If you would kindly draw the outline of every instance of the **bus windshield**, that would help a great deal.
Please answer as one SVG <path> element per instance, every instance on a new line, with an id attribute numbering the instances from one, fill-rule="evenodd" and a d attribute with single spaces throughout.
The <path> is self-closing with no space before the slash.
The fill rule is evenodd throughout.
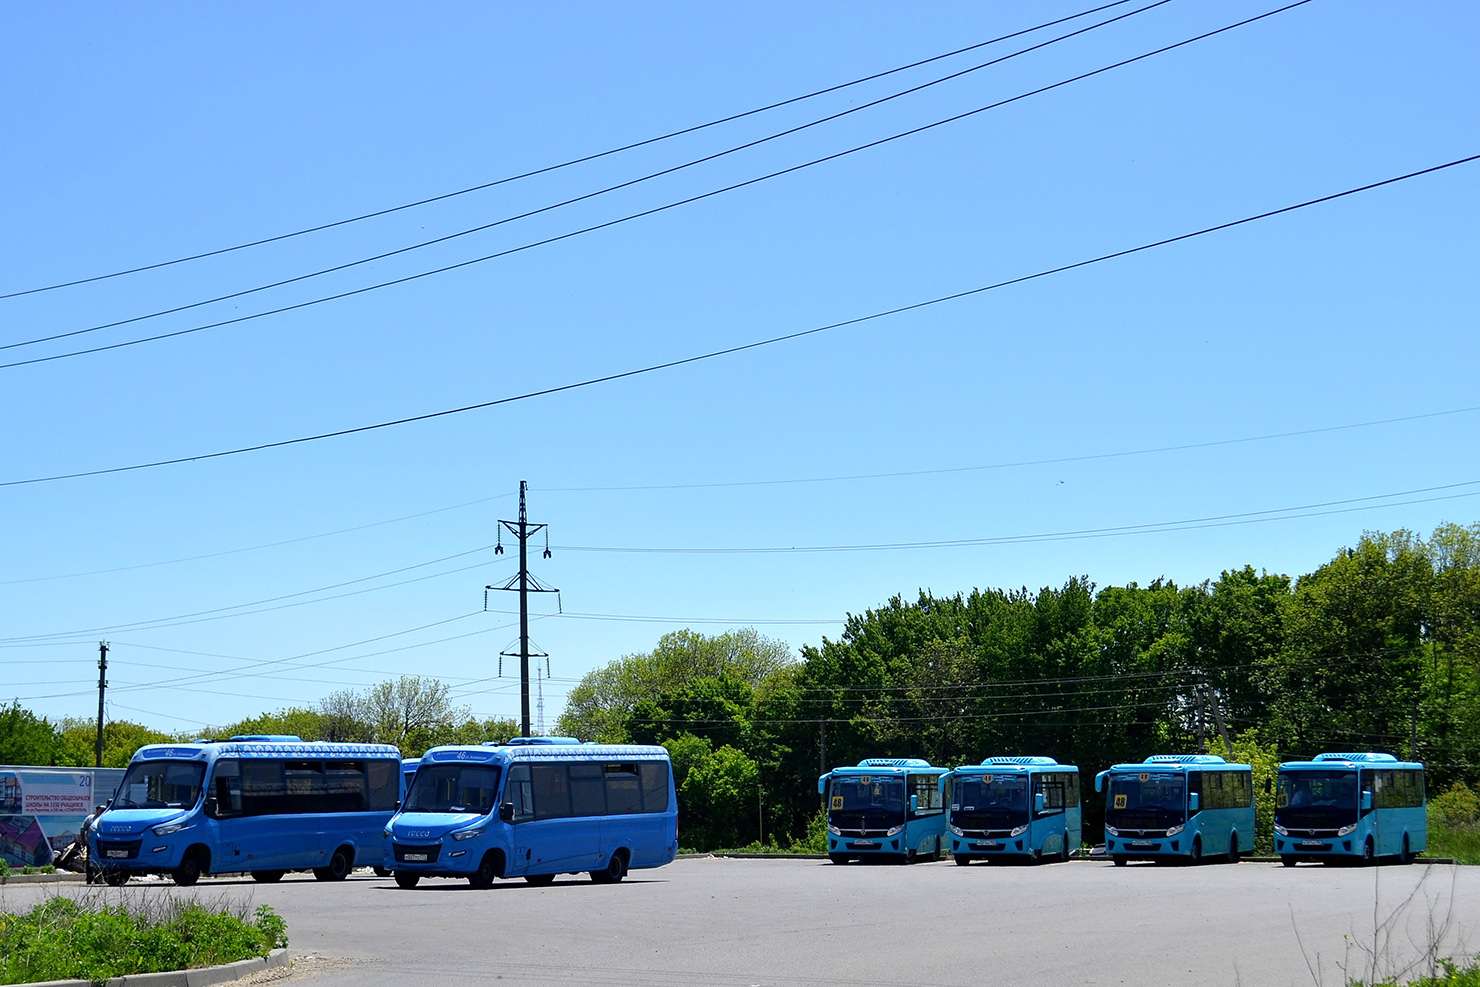
<path id="1" fill-rule="evenodd" d="M 1281 772 L 1275 816 L 1277 822 L 1285 826 L 1304 828 L 1334 829 L 1357 822 L 1358 814 L 1358 781 L 1356 771 L 1348 769 L 1288 772 Z"/>
<path id="2" fill-rule="evenodd" d="M 1025 775 L 985 775 L 958 775 L 953 803 L 960 807 L 951 814 L 956 825 L 970 829 L 1004 828 L 1027 822 L 1029 803 L 1029 777 Z"/>
<path id="3" fill-rule="evenodd" d="M 488 814 L 495 806 L 501 768 L 493 765 L 458 763 L 424 764 L 417 769 L 403 808 L 407 812 Z"/>
<path id="4" fill-rule="evenodd" d="M 905 782 L 902 776 L 860 775 L 834 776 L 831 782 L 829 804 L 829 818 L 837 826 L 857 829 L 886 827 L 901 822 L 905 814 Z"/>
<path id="5" fill-rule="evenodd" d="M 1125 772 L 1111 776 L 1105 811 L 1106 823 L 1112 827 L 1151 829 L 1169 828 L 1186 820 L 1187 796 L 1186 776 L 1177 772 Z"/>
<path id="6" fill-rule="evenodd" d="M 118 788 L 110 808 L 192 808 L 200 797 L 205 768 L 203 763 L 160 760 L 133 763 L 129 768 Z"/>

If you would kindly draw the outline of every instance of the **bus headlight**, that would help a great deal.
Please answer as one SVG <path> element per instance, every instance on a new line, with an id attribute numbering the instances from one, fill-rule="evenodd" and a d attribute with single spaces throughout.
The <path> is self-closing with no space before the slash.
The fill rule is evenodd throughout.
<path id="1" fill-rule="evenodd" d="M 392 829 L 388 826 L 383 829 L 382 833 L 382 837 L 387 839 L 392 836 Z"/>
<path id="2" fill-rule="evenodd" d="M 1020 825 L 1012 830 L 1010 834 L 1011 837 L 1016 837 L 1021 835 L 1027 831 L 1028 827 L 1027 825 Z"/>
<path id="3" fill-rule="evenodd" d="M 480 827 L 472 829 L 467 829 L 450 834 L 453 841 L 464 841 L 481 835 L 484 831 L 485 827 Z"/>
<path id="4" fill-rule="evenodd" d="M 952 833 L 958 836 L 964 836 L 963 830 L 952 823 L 949 828 Z"/>
<path id="5" fill-rule="evenodd" d="M 191 828 L 189 824 L 175 823 L 154 827 L 152 831 L 155 835 L 161 837 L 171 835 L 185 829 Z"/>
<path id="6" fill-rule="evenodd" d="M 1185 827 L 1185 824 L 1180 824 L 1175 826 L 1171 827 L 1166 830 L 1166 836 L 1169 837 L 1175 836 L 1181 833 Z"/>
<path id="7" fill-rule="evenodd" d="M 1118 829 L 1107 824 L 1105 827 L 1105 830 L 1108 835 L 1117 837 L 1120 835 Z"/>
<path id="8" fill-rule="evenodd" d="M 1356 824 L 1351 824 L 1340 828 L 1337 832 L 1337 837 L 1342 837 L 1350 835 L 1356 829 Z"/>
<path id="9" fill-rule="evenodd" d="M 1277 822 L 1275 822 L 1273 827 L 1276 834 L 1283 836 L 1288 836 L 1288 831 L 1284 826 Z"/>
<path id="10" fill-rule="evenodd" d="M 830 822 L 827 825 L 827 831 L 833 835 L 841 835 L 841 830 Z"/>
<path id="11" fill-rule="evenodd" d="M 896 825 L 888 830 L 886 833 L 887 837 L 897 836 L 904 828 L 904 825 Z"/>

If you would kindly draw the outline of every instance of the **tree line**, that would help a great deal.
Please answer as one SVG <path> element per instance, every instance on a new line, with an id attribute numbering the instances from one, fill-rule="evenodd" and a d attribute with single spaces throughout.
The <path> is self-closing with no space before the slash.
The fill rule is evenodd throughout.
<path id="1" fill-rule="evenodd" d="M 1037 591 L 993 589 L 939 596 L 924 592 L 848 616 L 841 635 L 799 651 L 747 628 L 710 636 L 689 630 L 664 635 L 650 652 L 624 656 L 586 675 L 571 694 L 555 731 L 583 740 L 664 744 L 671 753 L 679 789 L 682 842 L 688 848 L 809 845 L 821 837 L 817 774 L 870 756 L 919 757 L 949 767 L 995 755 L 1047 755 L 1080 768 L 1085 782 L 1085 833 L 1093 839 L 1103 813 L 1090 779 L 1106 766 L 1154 754 L 1205 750 L 1255 764 L 1257 790 L 1278 762 L 1333 750 L 1377 750 L 1426 761 L 1431 792 L 1480 776 L 1480 526 L 1441 525 L 1426 539 L 1404 530 L 1366 535 L 1313 572 L 1295 578 L 1244 567 L 1190 587 L 1164 580 L 1099 588 L 1085 575 Z M 209 735 L 288 733 L 308 739 L 387 742 L 412 758 L 435 744 L 498 741 L 518 734 L 512 719 L 479 720 L 449 702 L 447 687 L 433 679 L 406 676 L 365 690 L 336 692 L 312 708 L 289 708 L 227 725 Z M 0 709 L 0 763 L 92 764 L 95 722 L 79 719 L 50 724 L 16 704 Z M 155 733 L 135 723 L 105 725 L 105 764 L 122 765 L 140 744 L 193 738 Z"/>

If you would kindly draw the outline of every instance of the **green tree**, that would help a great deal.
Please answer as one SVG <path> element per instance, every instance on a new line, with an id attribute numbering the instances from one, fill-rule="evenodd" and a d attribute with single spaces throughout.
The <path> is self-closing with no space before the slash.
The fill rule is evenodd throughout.
<path id="1" fill-rule="evenodd" d="M 609 742 L 626 742 L 625 723 L 637 703 L 706 679 L 730 679 L 756 687 L 772 673 L 795 662 L 791 649 L 783 642 L 762 637 L 754 629 L 743 628 L 711 637 L 688 629 L 664 635 L 651 652 L 625 656 L 587 674 L 569 694 L 565 709 L 557 723 L 557 733 L 582 739 Z"/>
<path id="2" fill-rule="evenodd" d="M 123 720 L 105 721 L 103 733 L 103 750 L 102 767 L 125 767 L 138 749 L 144 745 L 174 742 L 177 738 L 169 734 L 159 732 L 143 725 Z M 94 766 L 96 750 L 96 720 L 65 718 L 62 723 L 55 763 L 61 766 Z"/>
<path id="3" fill-rule="evenodd" d="M 50 765 L 58 753 L 59 741 L 56 730 L 48 720 L 37 717 L 15 700 L 7 707 L 0 707 L 0 764 L 33 765 Z"/>

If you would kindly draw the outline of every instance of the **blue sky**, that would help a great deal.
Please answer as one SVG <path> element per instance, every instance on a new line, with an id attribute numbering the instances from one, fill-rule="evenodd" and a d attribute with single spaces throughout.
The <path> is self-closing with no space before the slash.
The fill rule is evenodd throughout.
<path id="1" fill-rule="evenodd" d="M 54 718 L 95 712 L 96 642 L 111 641 L 110 716 L 189 731 L 404 674 L 437 675 L 475 715 L 518 716 L 518 682 L 495 656 L 515 643 L 514 595 L 482 596 L 515 568 L 489 548 L 528 479 L 531 520 L 549 523 L 553 557 L 534 571 L 561 592 L 533 636 L 551 654 L 546 725 L 580 675 L 676 629 L 750 626 L 800 647 L 895 594 L 1056 585 L 1080 573 L 1103 585 L 1167 578 L 1193 584 L 1246 564 L 1295 575 L 1312 570 L 1363 532 L 1480 519 L 1475 334 L 1479 162 L 1129 257 L 721 358 L 396 428 L 174 466 L 0 488 L 0 695 Z M 161 341 L 0 369 L 1 483 L 148 463 L 372 424 L 569 384 L 860 317 L 1095 257 L 1477 154 L 1474 5 L 1310 2 L 1262 21 L 965 119 L 694 203 L 390 288 Z M 9 7 L 0 36 L 1 295 L 257 240 L 517 175 L 843 83 L 1090 8 L 1067 4 L 266 5 L 238 9 L 181 4 Z M 282 288 L 55 341 L 0 350 L 5 364 L 224 321 L 510 250 L 779 171 L 1043 87 L 1280 6 L 1174 0 L 1081 36 L 786 137 L 570 206 Z M 138 274 L 0 300 L 0 346 L 86 329 L 306 274 L 538 209 L 752 141 L 1148 5 L 1130 5 L 690 135 L 328 231 Z M 661 549 L 845 548 L 983 539 L 996 543 L 840 551 L 676 552 Z"/>

